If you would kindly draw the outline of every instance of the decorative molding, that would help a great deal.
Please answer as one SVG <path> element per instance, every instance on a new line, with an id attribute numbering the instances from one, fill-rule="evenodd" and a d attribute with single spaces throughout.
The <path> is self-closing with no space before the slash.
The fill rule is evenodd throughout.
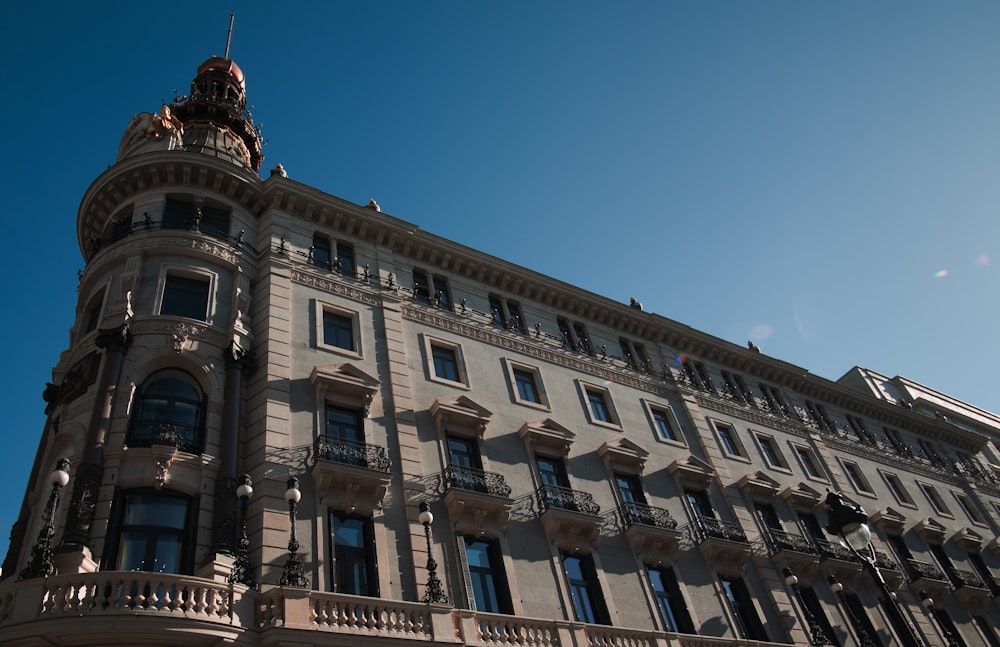
<path id="1" fill-rule="evenodd" d="M 292 282 L 311 287 L 374 307 L 381 306 L 382 299 L 370 289 L 361 289 L 356 287 L 357 282 L 353 280 L 350 284 L 343 279 L 333 278 L 336 274 L 328 278 L 322 277 L 312 273 L 303 271 L 297 268 L 292 268 L 290 276 Z"/>
<path id="2" fill-rule="evenodd" d="M 634 474 L 640 474 L 643 470 L 648 452 L 635 443 L 623 437 L 605 441 L 596 451 L 609 471 L 624 471 Z"/>
<path id="3" fill-rule="evenodd" d="M 517 432 L 519 436 L 530 451 L 540 449 L 547 450 L 556 456 L 565 457 L 569 452 L 570 447 L 576 436 L 572 431 L 549 418 L 524 423 Z"/>
<path id="4" fill-rule="evenodd" d="M 464 395 L 450 397 L 435 399 L 430 408 L 430 412 L 436 423 L 438 432 L 443 433 L 449 426 L 454 430 L 462 429 L 472 431 L 475 436 L 481 439 L 493 413 Z"/>

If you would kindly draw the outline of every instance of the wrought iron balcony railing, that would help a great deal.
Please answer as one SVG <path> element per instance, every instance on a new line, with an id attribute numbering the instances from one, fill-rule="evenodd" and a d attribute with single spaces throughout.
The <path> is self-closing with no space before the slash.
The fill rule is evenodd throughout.
<path id="1" fill-rule="evenodd" d="M 536 491 L 539 507 L 543 512 L 550 509 L 559 509 L 573 511 L 591 515 L 599 515 L 600 507 L 589 493 L 578 491 L 563 487 L 551 485 L 543 485 Z"/>
<path id="2" fill-rule="evenodd" d="M 900 571 L 899 566 L 894 559 L 887 554 L 876 550 L 875 553 L 875 566 L 882 570 Z"/>
<path id="3" fill-rule="evenodd" d="M 793 551 L 811 555 L 818 555 L 818 551 L 816 547 L 810 539 L 801 535 L 777 530 L 769 530 L 765 536 L 772 555 L 783 550 Z"/>
<path id="4" fill-rule="evenodd" d="M 948 578 L 942 570 L 937 565 L 912 559 L 905 559 L 904 566 L 906 571 L 911 580 L 926 579 L 947 582 Z"/>
<path id="5" fill-rule="evenodd" d="M 363 467 L 383 472 L 388 472 L 390 468 L 390 462 L 385 448 L 380 446 L 357 441 L 344 439 L 329 435 L 321 435 L 316 438 L 314 445 L 316 458 L 342 464 Z"/>
<path id="6" fill-rule="evenodd" d="M 853 563 L 861 563 L 861 558 L 849 549 L 844 547 L 839 544 L 823 540 L 813 540 L 820 554 L 821 560 L 834 559 L 841 561 Z"/>
<path id="7" fill-rule="evenodd" d="M 139 422 L 134 425 L 129 434 L 126 444 L 131 447 L 148 447 L 154 445 L 163 445 L 174 446 L 183 451 L 194 453 L 201 453 L 203 445 L 203 434 L 200 426 L 150 421 L 146 422 Z"/>
<path id="8" fill-rule="evenodd" d="M 700 543 L 709 539 L 718 539 L 742 543 L 748 543 L 745 534 L 738 524 L 707 517 L 698 517 L 691 526 L 694 536 L 695 542 Z"/>
<path id="9" fill-rule="evenodd" d="M 619 513 L 623 524 L 626 528 L 636 525 L 643 525 L 672 530 L 676 529 L 677 521 L 664 509 L 653 507 L 645 504 L 633 502 L 628 502 L 619 507 Z"/>
<path id="10" fill-rule="evenodd" d="M 163 220 L 155 221 L 147 213 L 144 220 L 135 222 L 130 221 L 118 224 L 109 234 L 107 238 L 93 238 L 88 243 L 89 251 L 94 254 L 132 235 L 148 231 L 161 230 L 190 231 L 208 236 L 229 244 L 241 252 L 253 258 L 260 258 L 261 252 L 245 240 L 245 234 L 241 232 L 235 236 L 229 235 L 228 222 L 224 228 L 215 223 L 201 222 L 194 218 L 176 222 Z"/>
<path id="11" fill-rule="evenodd" d="M 952 566 L 947 568 L 947 574 L 948 578 L 955 588 L 965 587 L 982 589 L 986 590 L 987 586 L 975 572 L 956 568 Z"/>
<path id="12" fill-rule="evenodd" d="M 442 479 L 446 488 L 452 488 L 488 494 L 501 497 L 510 497 L 511 489 L 506 483 L 504 477 L 500 474 L 489 472 L 474 468 L 454 466 L 449 466 L 442 472 Z"/>

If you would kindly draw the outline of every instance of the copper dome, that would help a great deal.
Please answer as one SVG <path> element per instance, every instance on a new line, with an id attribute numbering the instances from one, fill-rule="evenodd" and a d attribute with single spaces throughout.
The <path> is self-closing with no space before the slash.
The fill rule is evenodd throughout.
<path id="1" fill-rule="evenodd" d="M 245 89 L 245 79 L 244 74 L 238 65 L 230 59 L 218 56 L 213 56 L 208 59 L 199 66 L 197 72 L 197 77 L 214 72 L 221 72 L 232 76 L 239 85 Z"/>

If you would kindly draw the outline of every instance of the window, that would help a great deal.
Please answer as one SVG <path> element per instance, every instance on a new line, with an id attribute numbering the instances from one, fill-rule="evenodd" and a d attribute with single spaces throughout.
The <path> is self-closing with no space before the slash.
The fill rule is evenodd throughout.
<path id="1" fill-rule="evenodd" d="M 447 432 L 446 437 L 449 464 L 447 481 L 448 486 L 470 491 L 484 491 L 487 485 L 482 476 L 482 460 L 477 439 L 453 434 Z"/>
<path id="2" fill-rule="evenodd" d="M 897 430 L 889 427 L 884 427 L 884 430 L 886 437 L 896 454 L 910 458 L 914 458 L 914 454 L 913 451 L 905 441 Z"/>
<path id="3" fill-rule="evenodd" d="M 537 403 L 541 402 L 535 378 L 535 373 L 521 369 L 514 369 L 514 378 L 517 389 L 518 399 L 529 402 Z"/>
<path id="4" fill-rule="evenodd" d="M 780 414 L 788 417 L 792 417 L 792 413 L 781 393 L 776 387 L 761 383 L 759 386 L 769 411 L 776 414 Z"/>
<path id="5" fill-rule="evenodd" d="M 492 317 L 495 326 L 502 329 L 506 329 L 524 333 L 525 331 L 525 324 L 519 303 L 494 295 L 489 295 L 489 304 Z"/>
<path id="6" fill-rule="evenodd" d="M 915 505 L 913 500 L 904 486 L 898 475 L 880 470 L 880 473 L 885 481 L 889 489 L 892 494 L 900 504 L 911 506 Z"/>
<path id="7" fill-rule="evenodd" d="M 81 338 L 98 327 L 103 306 L 103 290 L 92 298 L 85 309 L 77 338 Z"/>
<path id="8" fill-rule="evenodd" d="M 783 530 L 781 523 L 774 506 L 768 503 L 757 502 L 754 506 L 755 512 L 763 528 L 768 531 L 772 530 L 781 531 Z"/>
<path id="9" fill-rule="evenodd" d="M 203 440 L 203 399 L 201 390 L 191 378 L 181 372 L 168 370 L 154 374 L 139 388 L 126 445 L 137 447 L 147 447 L 153 444 L 175 445 L 187 451 L 201 452 Z"/>
<path id="10" fill-rule="evenodd" d="M 197 525 L 192 517 L 192 507 L 190 498 L 164 492 L 154 493 L 129 493 L 124 494 L 121 501 L 121 513 L 117 547 L 111 547 L 115 554 L 115 571 L 144 571 L 162 573 L 190 574 L 193 566 L 193 545 L 191 534 Z"/>
<path id="11" fill-rule="evenodd" d="M 932 506 L 938 514 L 951 517 L 952 514 L 942 498 L 934 486 L 924 483 L 918 483 L 918 485 Z"/>
<path id="12" fill-rule="evenodd" d="M 689 383 L 696 388 L 714 393 L 716 390 L 706 366 L 701 362 L 685 358 L 681 360 L 681 365 L 685 375 Z"/>
<path id="13" fill-rule="evenodd" d="M 325 408 L 324 433 L 318 446 L 322 458 L 343 464 L 368 467 L 368 455 L 364 442 L 364 415 L 363 410 L 338 406 L 327 402 Z"/>
<path id="14" fill-rule="evenodd" d="M 433 366 L 433 373 L 436 377 L 453 382 L 461 382 L 461 374 L 459 368 L 457 349 L 453 347 L 447 347 L 435 344 L 431 344 L 431 354 Z"/>
<path id="15" fill-rule="evenodd" d="M 323 336 L 323 345 L 354 351 L 356 350 L 354 337 L 355 333 L 354 326 L 354 317 L 329 310 L 323 309 L 322 314 Z"/>
<path id="16" fill-rule="evenodd" d="M 802 586 L 798 589 L 800 597 L 804 606 L 818 623 L 820 629 L 831 645 L 840 646 L 840 643 L 826 614 L 824 607 L 819 598 L 814 588 Z"/>
<path id="17" fill-rule="evenodd" d="M 643 344 L 623 338 L 618 339 L 623 356 L 624 361 L 635 370 L 646 372 L 651 372 L 652 368 L 650 361 Z"/>
<path id="18" fill-rule="evenodd" d="M 856 593 L 849 593 L 844 591 L 841 595 L 851 614 L 861 625 L 867 635 L 877 641 L 879 645 L 883 645 L 879 633 L 872 622 L 870 617 L 864 604 Z M 907 635 L 906 631 L 901 635 Z M 893 614 L 889 614 L 891 618 Z"/>
<path id="19" fill-rule="evenodd" d="M 909 560 L 913 559 L 912 553 L 906 543 L 905 539 L 902 535 L 894 534 L 887 534 L 886 537 L 887 544 L 895 555 L 897 562 L 904 564 Z"/>
<path id="20" fill-rule="evenodd" d="M 565 348 L 592 355 L 593 351 L 590 342 L 585 326 L 581 323 L 577 322 L 571 322 L 563 317 L 557 317 L 557 324 Z"/>
<path id="21" fill-rule="evenodd" d="M 614 479 L 624 519 L 628 525 L 650 523 L 650 517 L 646 508 L 646 500 L 639 475 L 615 473 Z"/>
<path id="22" fill-rule="evenodd" d="M 720 443 L 725 453 L 731 456 L 735 456 L 744 457 L 744 453 L 739 441 L 734 427 L 730 424 L 717 421 L 713 421 L 713 425 L 715 429 Z"/>
<path id="23" fill-rule="evenodd" d="M 452 302 L 447 279 L 440 276 L 430 276 L 422 270 L 413 269 L 412 273 L 413 279 L 413 299 L 448 310 L 452 310 Z"/>
<path id="24" fill-rule="evenodd" d="M 207 321 L 209 297 L 211 282 L 207 277 L 167 274 L 164 284 L 160 310 L 161 315 L 179 316 L 203 321 Z"/>
<path id="25" fill-rule="evenodd" d="M 830 418 L 822 404 L 806 400 L 805 402 L 807 411 L 812 421 L 819 429 L 831 432 L 837 432 L 836 426 Z"/>
<path id="26" fill-rule="evenodd" d="M 953 492 L 956 499 L 970 520 L 976 524 L 985 525 L 986 521 L 984 517 L 970 498 L 963 493 Z"/>
<path id="27" fill-rule="evenodd" d="M 746 384 L 742 376 L 723 370 L 722 375 L 723 380 L 727 394 L 734 400 L 741 401 L 755 408 L 757 407 L 756 400 Z"/>
<path id="28" fill-rule="evenodd" d="M 695 633 L 694 626 L 684 601 L 674 569 L 670 567 L 654 568 L 647 565 L 647 572 L 656 602 L 665 631 L 691 634 Z"/>
<path id="29" fill-rule="evenodd" d="M 846 418 L 851 429 L 855 434 L 860 442 L 874 446 L 877 444 L 874 435 L 869 432 L 863 420 L 856 416 L 848 414 Z"/>
<path id="30" fill-rule="evenodd" d="M 331 244 L 330 239 L 318 233 L 314 234 L 312 244 L 309 251 L 309 262 L 314 265 L 323 269 L 328 270 L 332 269 L 331 258 Z"/>
<path id="31" fill-rule="evenodd" d="M 577 384 L 584 402 L 585 410 L 589 423 L 620 428 L 619 420 L 611 399 L 610 393 L 606 388 L 592 384 L 588 384 L 578 381 Z"/>
<path id="32" fill-rule="evenodd" d="M 775 439 L 771 436 L 762 434 L 754 434 L 764 459 L 770 467 L 787 470 L 788 466 Z"/>
<path id="33" fill-rule="evenodd" d="M 356 278 L 356 265 L 354 247 L 348 242 L 338 241 L 336 247 L 337 254 L 336 265 L 336 269 L 343 275 Z"/>
<path id="34" fill-rule="evenodd" d="M 644 400 L 643 402 L 646 408 L 654 430 L 658 439 L 678 443 L 683 443 L 676 417 L 672 409 L 668 407 L 663 407 L 649 403 Z"/>
<path id="35" fill-rule="evenodd" d="M 799 524 L 805 536 L 815 541 L 822 542 L 828 541 L 826 535 L 817 517 L 813 513 L 798 512 Z"/>
<path id="36" fill-rule="evenodd" d="M 934 616 L 945 633 L 946 639 L 946 643 L 955 647 L 967 647 L 967 644 L 958 630 L 953 620 L 947 610 L 943 608 L 931 607 L 930 611 Z"/>
<path id="37" fill-rule="evenodd" d="M 696 519 L 700 518 L 715 519 L 715 512 L 707 492 L 703 490 L 684 489 L 685 496 L 691 512 Z"/>
<path id="38" fill-rule="evenodd" d="M 476 610 L 480 612 L 513 614 L 513 608 L 504 573 L 502 557 L 497 542 L 476 537 L 464 537 L 466 561 Z"/>
<path id="39" fill-rule="evenodd" d="M 162 218 L 162 228 L 199 231 L 223 239 L 228 239 L 230 226 L 230 215 L 228 210 L 204 204 L 198 205 L 169 197 L 166 201 Z"/>
<path id="40" fill-rule="evenodd" d="M 985 616 L 981 615 L 973 615 L 973 620 L 980 632 L 986 639 L 990 647 L 1000 647 L 1000 636 L 998 636 L 996 630 L 992 621 Z"/>
<path id="41" fill-rule="evenodd" d="M 595 624 L 610 624 L 610 618 L 597 579 L 597 575 L 591 555 L 578 556 L 563 553 L 562 557 L 564 569 L 569 585 L 571 598 L 573 603 L 575 620 L 586 623 Z"/>
<path id="42" fill-rule="evenodd" d="M 768 641 L 769 639 L 760 620 L 749 591 L 744 580 L 738 577 L 722 577 L 720 579 L 725 596 L 737 626 L 737 635 L 746 639 Z"/>
<path id="43" fill-rule="evenodd" d="M 846 475 L 853 488 L 860 493 L 875 495 L 869 482 L 858 464 L 851 461 L 842 460 L 842 464 Z"/>
<path id="44" fill-rule="evenodd" d="M 536 455 L 535 461 L 540 483 L 540 496 L 546 507 L 574 510 L 578 508 L 575 498 L 570 491 L 570 485 L 564 460 L 560 458 L 541 456 Z"/>
<path id="45" fill-rule="evenodd" d="M 819 468 L 813 452 L 809 448 L 802 446 L 794 446 L 795 453 L 798 458 L 804 473 L 810 478 L 822 480 L 826 480 Z"/>
<path id="46" fill-rule="evenodd" d="M 337 513 L 330 513 L 330 521 L 334 558 L 331 567 L 332 588 L 334 592 L 363 596 L 375 597 L 379 595 L 373 527 L 373 520 Z"/>

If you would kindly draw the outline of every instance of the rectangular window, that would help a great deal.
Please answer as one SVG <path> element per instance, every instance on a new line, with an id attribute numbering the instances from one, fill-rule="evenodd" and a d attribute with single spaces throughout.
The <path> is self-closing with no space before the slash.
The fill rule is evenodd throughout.
<path id="1" fill-rule="evenodd" d="M 924 483 L 918 483 L 918 485 L 937 513 L 946 516 L 952 516 L 952 514 L 942 498 L 934 486 Z"/>
<path id="2" fill-rule="evenodd" d="M 767 530 L 773 530 L 782 531 L 783 529 L 776 510 L 772 504 L 757 502 L 754 506 L 756 514 L 763 527 Z"/>
<path id="3" fill-rule="evenodd" d="M 780 391 L 775 387 L 760 382 L 759 386 L 767 406 L 768 410 L 776 414 L 783 415 L 787 417 L 792 417 L 792 413 Z"/>
<path id="4" fill-rule="evenodd" d="M 658 438 L 665 440 L 676 442 L 681 442 L 681 439 L 675 418 L 672 410 L 653 406 L 649 406 L 650 417 Z"/>
<path id="5" fill-rule="evenodd" d="M 565 348 L 590 355 L 593 354 L 588 334 L 585 325 L 579 322 L 572 322 L 563 317 L 557 317 L 557 323 L 563 342 Z"/>
<path id="6" fill-rule="evenodd" d="M 806 400 L 805 402 L 807 411 L 812 421 L 819 429 L 831 432 L 836 432 L 837 430 L 835 425 L 827 413 L 825 408 L 822 404 Z"/>
<path id="7" fill-rule="evenodd" d="M 749 591 L 743 579 L 738 577 L 720 577 L 722 588 L 737 626 L 737 634 L 743 638 L 752 640 L 769 641 L 768 637 L 758 615 Z"/>
<path id="8" fill-rule="evenodd" d="M 842 460 L 842 464 L 846 475 L 852 486 L 857 492 L 868 494 L 874 494 L 870 484 L 858 464 L 850 461 Z"/>
<path id="9" fill-rule="evenodd" d="M 476 611 L 491 613 L 513 614 L 513 609 L 504 572 L 502 557 L 497 542 L 476 537 L 464 537 L 466 559 Z"/>
<path id="10" fill-rule="evenodd" d="M 309 251 L 309 262 L 314 265 L 322 269 L 327 270 L 331 270 L 331 243 L 329 238 L 317 233 L 313 237 L 312 244 Z"/>
<path id="11" fill-rule="evenodd" d="M 971 499 L 963 493 L 952 492 L 969 519 L 974 523 L 979 524 L 985 524 L 986 520 L 985 519 Z"/>
<path id="12" fill-rule="evenodd" d="M 619 427 L 619 420 L 612 401 L 610 392 L 604 387 L 578 381 L 577 384 L 584 403 L 585 412 L 589 421 L 594 424 Z"/>
<path id="13" fill-rule="evenodd" d="M 338 241 L 336 247 L 337 254 L 336 265 L 337 270 L 343 275 L 356 278 L 356 265 L 354 247 L 348 242 Z"/>
<path id="14" fill-rule="evenodd" d="M 162 229 L 169 229 L 197 231 L 222 239 L 228 239 L 230 224 L 230 214 L 228 210 L 208 205 L 197 205 L 168 197 L 166 201 L 162 218 Z"/>
<path id="15" fill-rule="evenodd" d="M 684 373 L 689 383 L 696 388 L 714 393 L 716 390 L 706 366 L 701 362 L 688 359 L 683 359 L 681 363 Z"/>
<path id="16" fill-rule="evenodd" d="M 514 369 L 513 372 L 518 398 L 523 401 L 535 403 L 541 403 L 538 389 L 535 378 L 535 372 L 521 369 Z"/>
<path id="17" fill-rule="evenodd" d="M 115 562 L 119 571 L 145 571 L 159 573 L 189 574 L 193 566 L 192 530 L 196 527 L 191 518 L 191 500 L 185 497 L 156 493 L 126 493 L 123 497 Z"/>
<path id="18" fill-rule="evenodd" d="M 799 594 L 804 606 L 818 623 L 821 630 L 830 645 L 840 647 L 840 642 L 837 638 L 823 605 L 813 587 L 799 587 Z"/>
<path id="19" fill-rule="evenodd" d="M 808 448 L 803 446 L 795 446 L 795 451 L 804 472 L 808 477 L 815 479 L 825 480 L 825 478 L 821 473 L 814 455 L 812 451 Z"/>
<path id="20" fill-rule="evenodd" d="M 754 434 L 760 448 L 762 454 L 766 461 L 771 467 L 783 469 L 787 469 L 787 463 L 774 438 L 770 436 L 761 434 Z"/>
<path id="21" fill-rule="evenodd" d="M 803 531 L 805 536 L 810 538 L 814 541 L 827 541 L 827 537 L 818 519 L 815 514 L 804 512 L 799 512 L 798 515 L 800 527 Z"/>
<path id="22" fill-rule="evenodd" d="M 723 370 L 721 373 L 727 394 L 734 400 L 745 403 L 755 408 L 757 407 L 756 400 L 746 384 L 742 376 Z"/>
<path id="23" fill-rule="evenodd" d="M 512 330 L 523 333 L 525 330 L 525 326 L 521 309 L 519 304 L 506 298 L 491 294 L 488 298 L 491 315 L 494 325 L 498 328 Z"/>
<path id="24" fill-rule="evenodd" d="M 701 518 L 714 519 L 716 516 L 708 494 L 705 490 L 697 490 L 685 489 L 684 492 L 689 507 L 692 513 L 695 518 Z"/>
<path id="25" fill-rule="evenodd" d="M 900 504 L 911 506 L 915 504 L 912 498 L 909 494 L 898 475 L 879 470 L 890 491 Z"/>
<path id="26" fill-rule="evenodd" d="M 695 633 L 694 626 L 684 601 L 674 569 L 670 567 L 655 568 L 647 565 L 647 572 L 656 602 L 665 631 L 691 634 Z"/>
<path id="27" fill-rule="evenodd" d="M 482 476 L 482 461 L 478 441 L 474 438 L 454 435 L 449 433 L 446 437 L 449 464 L 448 477 L 448 486 L 470 491 L 482 491 L 486 485 Z"/>
<path id="28" fill-rule="evenodd" d="M 334 556 L 331 566 L 332 586 L 334 592 L 360 596 L 379 597 L 376 563 L 376 554 L 372 520 L 338 513 L 330 513 L 330 524 Z"/>
<path id="29" fill-rule="evenodd" d="M 618 340 L 619 342 L 624 361 L 633 369 L 644 372 L 651 372 L 651 364 L 647 355 L 644 347 L 642 343 L 631 341 L 623 337 Z"/>
<path id="30" fill-rule="evenodd" d="M 593 624 L 610 624 L 610 618 L 597 578 L 596 568 L 590 555 L 579 556 L 563 553 L 562 557 L 565 574 L 569 585 L 570 593 L 574 609 L 574 616 L 576 621 Z"/>
<path id="31" fill-rule="evenodd" d="M 859 417 L 848 414 L 846 417 L 850 427 L 860 442 L 866 444 L 873 445 L 873 446 L 877 444 L 875 438 L 868 430 L 863 420 Z"/>
<path id="32" fill-rule="evenodd" d="M 611 422 L 611 418 L 606 400 L 605 401 L 604 393 L 588 389 L 587 394 L 591 414 L 594 420 L 609 423 Z"/>
<path id="33" fill-rule="evenodd" d="M 721 445 L 726 454 L 733 456 L 744 456 L 742 449 L 737 437 L 734 427 L 730 424 L 717 421 L 712 421 Z"/>
<path id="34" fill-rule="evenodd" d="M 355 351 L 354 330 L 354 319 L 355 318 L 324 309 L 322 314 L 323 322 L 323 344 L 329 346 L 335 347 L 347 350 Z"/>
<path id="35" fill-rule="evenodd" d="M 88 304 L 83 317 L 78 337 L 81 337 L 94 330 L 98 327 L 103 306 L 103 291 L 93 297 Z"/>
<path id="36" fill-rule="evenodd" d="M 439 378 L 455 382 L 460 382 L 461 380 L 456 349 L 432 344 L 431 351 L 434 373 Z"/>
<path id="37" fill-rule="evenodd" d="M 202 321 L 207 321 L 209 295 L 211 281 L 206 277 L 181 276 L 174 274 L 166 274 L 160 310 L 160 315 L 165 315 L 185 317 Z"/>

